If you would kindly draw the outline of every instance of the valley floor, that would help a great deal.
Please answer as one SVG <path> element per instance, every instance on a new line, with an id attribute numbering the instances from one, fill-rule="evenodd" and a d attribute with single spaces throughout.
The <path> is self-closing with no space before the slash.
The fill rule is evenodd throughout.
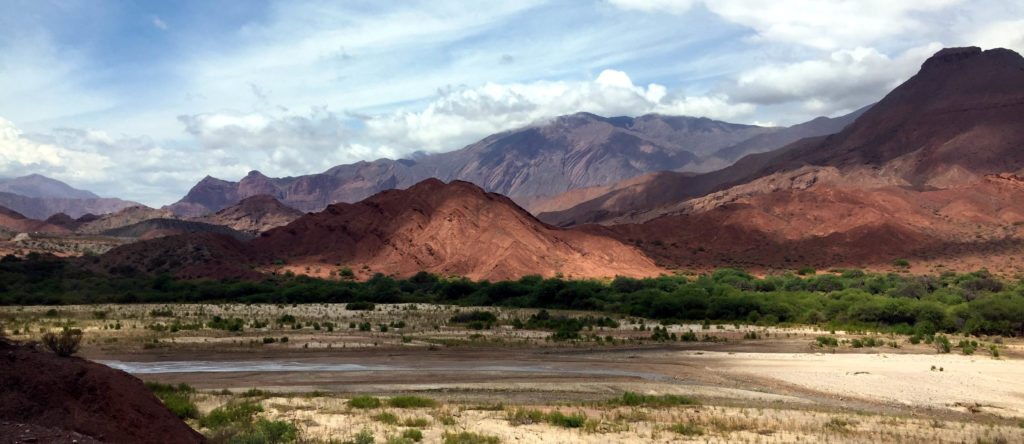
<path id="1" fill-rule="evenodd" d="M 182 305 L 174 304 L 0 308 L 8 333 L 16 326 L 25 340 L 41 327 L 71 322 L 85 329 L 88 340 L 82 356 L 128 371 L 147 381 L 190 385 L 198 391 L 193 397 L 202 412 L 242 399 L 261 403 L 261 418 L 286 420 L 298 426 L 303 439 L 313 441 L 348 440 L 365 429 L 383 442 L 412 428 L 422 431 L 425 442 L 439 442 L 465 431 L 510 442 L 998 442 L 1024 442 L 1024 342 L 1014 339 L 972 338 L 980 343 L 975 354 L 937 353 L 934 345 L 912 344 L 903 336 L 730 325 L 669 325 L 671 333 L 696 332 L 704 340 L 693 342 L 654 342 L 644 319 L 620 318 L 618 327 L 596 327 L 577 341 L 553 342 L 544 331 L 518 330 L 505 325 L 472 331 L 446 321 L 460 309 L 438 306 L 381 305 L 371 312 L 349 311 L 342 305 Z M 175 319 L 183 325 L 227 313 L 248 320 L 294 316 L 301 326 L 274 325 L 232 333 L 209 329 L 162 331 L 153 326 Z M 352 408 L 347 400 L 364 395 L 384 397 L 414 395 L 438 401 L 435 406 Z M 618 400 L 626 391 L 652 396 L 681 395 L 698 403 L 622 405 Z M 554 411 L 586 418 L 571 426 L 542 418 Z M 505 319 L 536 313 L 532 310 L 481 308 Z M 854 348 L 852 339 L 876 339 L 882 346 Z M 838 346 L 818 346 L 820 335 L 837 338 Z M 347 327 L 365 322 L 374 325 L 369 332 Z M 322 322 L 332 322 L 334 331 L 327 332 Z"/>

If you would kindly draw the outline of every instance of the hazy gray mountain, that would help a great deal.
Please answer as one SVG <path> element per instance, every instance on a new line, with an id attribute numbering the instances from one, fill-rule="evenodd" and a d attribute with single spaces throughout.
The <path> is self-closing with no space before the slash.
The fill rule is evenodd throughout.
<path id="1" fill-rule="evenodd" d="M 114 198 L 76 198 L 30 197 L 12 193 L 0 192 L 0 205 L 34 219 L 44 220 L 55 214 L 63 213 L 73 218 L 78 218 L 87 214 L 100 215 L 115 212 L 128 207 L 141 204 Z"/>
<path id="2" fill-rule="evenodd" d="M 202 180 L 180 201 L 168 207 L 175 213 L 184 216 L 196 216 L 218 211 L 247 197 L 264 194 L 274 197 L 286 205 L 304 211 L 319 211 L 331 203 L 359 201 L 382 190 L 408 187 L 427 178 L 470 181 L 489 191 L 505 194 L 525 205 L 536 198 L 556 195 L 569 190 L 612 183 L 652 171 L 681 169 L 696 162 L 701 157 L 758 135 L 774 132 L 780 129 L 727 123 L 704 118 L 654 115 L 606 118 L 587 113 L 579 113 L 553 119 L 544 123 L 493 135 L 457 151 L 417 156 L 415 160 L 380 160 L 337 166 L 323 173 L 296 177 L 270 178 L 254 171 L 237 183 L 209 177 Z"/>
<path id="3" fill-rule="evenodd" d="M 45 198 L 86 199 L 95 199 L 100 197 L 91 192 L 74 188 L 63 182 L 37 174 L 31 174 L 26 176 L 4 179 L 0 178 L 0 192 L 10 193 L 28 197 Z"/>

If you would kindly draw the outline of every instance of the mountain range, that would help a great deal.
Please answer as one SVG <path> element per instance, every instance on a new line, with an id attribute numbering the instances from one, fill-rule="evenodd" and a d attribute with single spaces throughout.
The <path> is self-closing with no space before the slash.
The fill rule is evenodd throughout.
<path id="1" fill-rule="evenodd" d="M 207 176 L 192 188 L 184 198 L 168 207 L 176 214 L 191 217 L 216 212 L 245 198 L 258 195 L 271 195 L 290 207 L 305 211 L 319 211 L 333 203 L 358 201 L 383 190 L 408 187 L 430 177 L 445 181 L 462 180 L 474 183 L 489 191 L 504 194 L 530 210 L 536 205 L 551 205 L 550 199 L 567 191 L 613 183 L 654 171 L 673 170 L 698 170 L 723 166 L 748 153 L 767 151 L 806 136 L 828 134 L 840 130 L 862 111 L 838 118 L 821 118 L 788 128 L 763 127 L 728 123 L 704 118 L 656 115 L 608 118 L 586 113 L 563 116 L 533 126 L 496 134 L 456 151 L 419 156 L 415 159 L 383 159 L 334 167 L 323 173 L 289 178 L 269 178 L 255 170 L 236 183 Z"/>
<path id="2" fill-rule="evenodd" d="M 87 214 L 103 214 L 117 211 L 127 207 L 140 204 L 115 198 L 102 198 L 91 192 L 74 188 L 62 182 L 36 174 L 0 180 L 0 205 L 30 218 L 45 219 L 61 212 L 73 218 L 77 218 Z"/>
<path id="3" fill-rule="evenodd" d="M 180 201 L 162 210 L 135 208 L 89 220 L 52 219 L 49 224 L 65 230 L 125 235 L 146 240 L 118 247 L 89 264 L 109 272 L 173 273 L 183 277 L 255 277 L 267 273 L 290 272 L 337 278 L 345 268 L 359 279 L 377 274 L 410 275 L 420 271 L 482 279 L 506 279 L 531 274 L 574 277 L 651 276 L 670 271 L 736 266 L 772 272 L 804 266 L 889 268 L 899 258 L 937 270 L 988 267 L 1012 271 L 1024 253 L 1024 58 L 1008 49 L 946 48 L 924 62 L 919 72 L 873 105 L 839 118 L 824 118 L 787 128 L 768 128 L 685 117 L 650 116 L 608 118 L 582 113 L 491 136 L 461 150 L 404 160 L 382 160 L 339 166 L 320 174 L 274 179 L 254 171 L 237 183 L 206 177 Z M 706 173 L 699 170 L 718 162 L 729 165 Z"/>

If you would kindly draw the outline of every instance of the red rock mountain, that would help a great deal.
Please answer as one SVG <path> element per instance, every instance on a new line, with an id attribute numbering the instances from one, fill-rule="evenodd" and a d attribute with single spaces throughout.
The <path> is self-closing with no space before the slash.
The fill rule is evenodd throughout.
<path id="1" fill-rule="evenodd" d="M 501 193 L 530 208 L 533 202 L 570 190 L 613 183 L 652 171 L 694 168 L 723 149 L 735 147 L 724 155 L 774 149 L 791 140 L 798 134 L 827 134 L 842 127 L 831 120 L 793 130 L 734 124 L 702 118 L 654 115 L 606 118 L 587 113 L 579 113 L 553 119 L 545 123 L 493 135 L 457 151 L 419 156 L 414 159 L 391 160 L 385 159 L 338 166 L 320 174 L 283 178 L 269 178 L 255 171 L 236 183 L 209 177 L 202 180 L 180 201 L 168 207 L 178 215 L 192 217 L 219 211 L 247 197 L 267 194 L 300 211 L 318 211 L 335 202 L 355 202 L 387 189 L 408 187 L 427 178 L 470 181 L 489 191 Z M 752 138 L 777 132 L 780 136 L 751 142 Z"/>
<path id="2" fill-rule="evenodd" d="M 70 230 L 62 226 L 43 221 L 28 218 L 17 212 L 4 207 L 0 206 L 0 228 L 14 233 L 29 233 L 34 232 L 57 233 L 68 233 Z"/>
<path id="3" fill-rule="evenodd" d="M 252 249 L 271 258 L 284 260 L 290 269 L 297 272 L 319 268 L 324 275 L 342 265 L 366 274 L 378 272 L 403 276 L 421 271 L 481 279 L 508 279 L 530 274 L 552 276 L 559 273 L 567 277 L 651 276 L 661 270 L 636 249 L 609 238 L 548 227 L 504 196 L 486 192 L 469 182 L 455 181 L 448 184 L 431 178 L 406 190 L 385 191 L 356 204 L 333 204 L 322 212 L 304 216 L 288 225 L 265 232 L 249 244 Z"/>
<path id="4" fill-rule="evenodd" d="M 239 203 L 210 215 L 199 217 L 194 220 L 201 222 L 228 227 L 238 231 L 255 234 L 287 224 L 302 216 L 304 213 L 286 206 L 269 195 L 258 195 L 242 199 Z"/>
<path id="5" fill-rule="evenodd" d="M 538 215 L 543 221 L 562 226 L 596 222 L 608 222 L 626 215 L 660 210 L 659 208 L 777 174 L 794 171 L 806 166 L 837 168 L 843 177 L 855 181 L 890 184 L 923 189 L 969 184 L 979 181 L 984 175 L 1020 171 L 1024 163 L 1024 57 L 1005 49 L 952 48 L 942 50 L 924 63 L 920 72 L 898 87 L 840 132 L 830 136 L 805 139 L 772 152 L 748 156 L 728 168 L 705 174 L 659 173 L 609 188 L 607 192 L 569 209 Z M 774 186 L 786 186 L 778 179 Z"/>
<path id="6" fill-rule="evenodd" d="M 613 236 L 639 245 L 657 261 L 686 269 L 730 265 L 769 269 L 811 265 L 822 267 L 887 265 L 897 258 L 909 258 L 922 265 L 942 269 L 969 269 L 986 266 L 1011 273 L 1024 249 L 1024 180 L 1018 174 L 1024 166 L 1024 59 L 1009 50 L 945 49 L 926 61 L 918 74 L 901 85 L 844 130 L 832 136 L 804 140 L 774 152 L 747 157 L 734 166 L 715 173 L 690 176 L 660 174 L 618 189 L 560 215 L 562 222 L 603 221 L 607 226 L 587 226 L 584 231 Z"/>

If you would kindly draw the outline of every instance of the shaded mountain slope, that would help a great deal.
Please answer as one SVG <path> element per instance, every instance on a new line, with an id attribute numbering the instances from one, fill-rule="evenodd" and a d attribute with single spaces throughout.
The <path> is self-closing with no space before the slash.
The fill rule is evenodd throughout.
<path id="1" fill-rule="evenodd" d="M 242 200 L 238 203 L 214 214 L 201 217 L 194 220 L 201 222 L 228 227 L 237 231 L 255 234 L 277 227 L 285 225 L 302 216 L 304 213 L 286 206 L 269 195 L 257 195 Z"/>

